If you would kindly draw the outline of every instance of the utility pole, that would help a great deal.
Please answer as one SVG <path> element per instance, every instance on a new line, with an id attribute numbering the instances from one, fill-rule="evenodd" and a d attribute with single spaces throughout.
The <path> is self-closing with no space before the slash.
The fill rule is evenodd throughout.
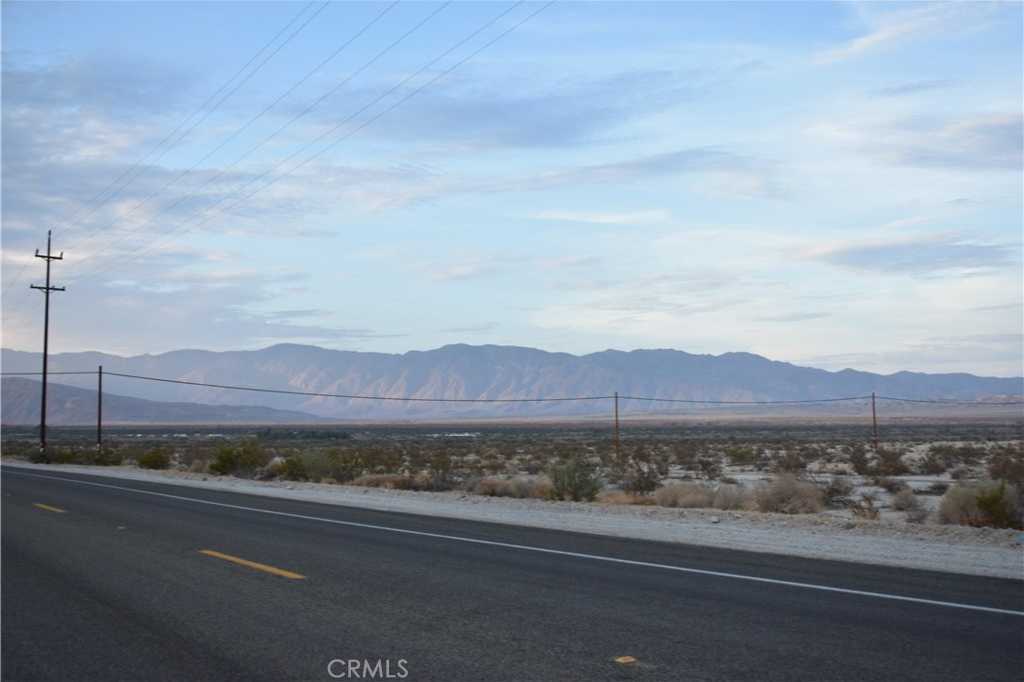
<path id="1" fill-rule="evenodd" d="M 619 395 L 617 391 L 614 394 L 614 447 L 616 458 L 616 460 L 620 460 L 620 435 L 619 412 Z"/>
<path id="2" fill-rule="evenodd" d="M 875 452 L 877 453 L 879 445 L 878 427 L 876 405 L 876 397 L 875 392 L 872 392 L 871 399 L 872 412 L 873 430 L 873 444 Z"/>
<path id="3" fill-rule="evenodd" d="M 97 375 L 98 380 L 97 387 L 97 420 L 96 443 L 98 454 L 102 449 L 102 423 L 103 373 L 103 366 L 99 364 Z"/>
<path id="4" fill-rule="evenodd" d="M 46 277 L 44 286 L 30 285 L 30 288 L 43 291 L 44 297 L 44 329 L 42 367 L 41 403 L 40 424 L 40 452 L 45 456 L 47 442 L 46 437 L 47 378 L 48 350 L 49 304 L 50 293 L 56 291 L 65 291 L 64 287 L 51 286 L 51 260 L 63 260 L 63 251 L 57 256 L 52 255 L 51 248 L 51 232 L 48 229 L 46 254 L 40 254 L 38 249 L 36 249 L 35 257 L 46 260 Z"/>

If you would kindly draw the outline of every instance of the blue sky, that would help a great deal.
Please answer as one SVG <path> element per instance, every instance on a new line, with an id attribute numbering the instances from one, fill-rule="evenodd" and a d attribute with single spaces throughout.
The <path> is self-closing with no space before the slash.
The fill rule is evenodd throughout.
<path id="1" fill-rule="evenodd" d="M 459 342 L 526 345 L 571 353 L 666 346 L 703 354 L 742 350 L 818 367 L 1021 375 L 1022 371 L 1022 6 L 1018 3 L 522 3 L 115 3 L 3 3 L 3 344 L 33 350 L 41 341 L 41 301 L 27 286 L 41 277 L 41 262 L 30 257 L 50 226 L 67 259 L 55 266 L 55 280 L 69 291 L 54 296 L 52 351 L 159 352 L 179 348 L 238 349 L 288 342 L 395 353 Z"/>

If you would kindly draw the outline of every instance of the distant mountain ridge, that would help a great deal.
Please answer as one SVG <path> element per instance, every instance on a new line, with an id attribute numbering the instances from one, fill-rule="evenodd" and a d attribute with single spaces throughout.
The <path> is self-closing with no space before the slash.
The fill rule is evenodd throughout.
<path id="1" fill-rule="evenodd" d="M 317 417 L 299 412 L 278 410 L 260 406 L 211 405 L 199 403 L 173 403 L 147 400 L 111 394 L 104 391 L 104 421 L 109 424 L 128 423 L 155 423 L 176 424 L 283 423 L 294 424 L 320 421 Z M 48 422 L 52 425 L 78 425 L 95 423 L 97 415 L 96 391 L 50 382 L 47 394 L 48 403 L 47 412 Z M 41 382 L 19 377 L 4 377 L 0 386 L 0 419 L 4 425 L 39 424 Z"/>
<path id="2" fill-rule="evenodd" d="M 393 354 L 333 350 L 297 344 L 281 344 L 254 351 L 179 350 L 160 354 L 123 357 L 95 352 L 53 354 L 50 358 L 50 370 L 91 370 L 102 364 L 107 371 L 204 382 L 313 392 L 421 398 L 528 398 L 619 394 L 693 400 L 802 400 L 880 394 L 919 399 L 989 400 L 1024 395 L 1024 378 L 981 377 L 968 374 L 931 374 L 908 372 L 882 375 L 848 369 L 834 372 L 775 361 L 749 353 L 699 355 L 668 349 L 623 351 L 609 350 L 581 356 L 513 346 L 454 344 L 432 350 Z M 167 384 L 112 377 L 105 381 L 106 389 L 126 396 L 165 401 L 265 406 L 341 419 L 442 416 L 501 416 L 593 413 L 606 411 L 606 406 L 592 403 L 554 403 L 527 405 L 450 405 L 357 400 L 265 394 Z M 3 349 L 2 359 L 4 371 L 37 371 L 40 354 Z M 62 376 L 59 382 L 92 389 L 95 377 Z"/>

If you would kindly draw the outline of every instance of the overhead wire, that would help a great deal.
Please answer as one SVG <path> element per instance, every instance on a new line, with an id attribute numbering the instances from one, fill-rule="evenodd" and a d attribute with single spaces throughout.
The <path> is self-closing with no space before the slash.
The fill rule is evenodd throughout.
<path id="1" fill-rule="evenodd" d="M 170 141 L 190 120 L 205 110 L 206 114 L 183 132 L 176 143 L 181 141 L 257 72 L 328 5 L 327 1 L 294 32 L 266 59 L 235 85 L 231 92 L 226 94 L 213 106 L 208 106 L 219 96 L 292 26 L 315 2 L 308 2 L 292 18 L 239 69 L 226 81 L 219 86 L 199 107 L 185 118 L 150 150 L 122 172 L 119 176 L 96 195 L 69 220 L 69 226 L 73 227 L 88 218 L 141 175 L 143 163 Z M 29 263 L 25 262 L 15 273 L 8 287 L 12 287 L 18 283 Z M 163 157 L 174 145 L 170 145 L 156 157 L 155 161 Z M 133 173 L 132 177 L 118 187 L 121 180 Z M 118 188 L 105 199 L 101 199 L 114 187 Z"/>
<path id="2" fill-rule="evenodd" d="M 276 137 L 282 132 L 375 63 L 381 58 L 396 48 L 442 11 L 452 4 L 450 0 L 436 8 L 384 48 L 378 51 L 373 57 L 318 98 L 268 136 L 246 151 L 237 159 L 226 167 L 220 169 L 200 185 L 163 208 L 136 227 L 126 232 L 122 231 L 118 236 L 122 237 L 126 234 L 136 233 L 153 222 L 160 216 L 170 211 L 189 199 L 199 196 L 201 191 L 226 175 L 243 160 Z M 337 54 L 359 37 L 398 3 L 393 2 L 337 50 Z M 289 94 L 318 70 L 320 65 L 309 72 L 285 94 Z M 239 132 L 272 108 L 276 101 L 236 131 Z M 83 263 L 93 260 L 100 254 L 94 254 L 86 259 Z"/>
<path id="3" fill-rule="evenodd" d="M 135 214 L 139 208 L 159 196 L 182 179 L 192 173 L 304 84 L 312 77 L 370 29 L 396 6 L 401 0 L 394 0 L 346 40 L 327 57 L 307 72 L 297 81 L 224 139 L 188 168 L 182 171 L 169 183 L 137 203 L 119 219 L 124 220 Z M 87 262 L 107 253 L 114 242 L 128 234 L 136 233 L 160 216 L 174 208 L 187 199 L 196 196 L 200 191 L 227 174 L 230 170 L 256 150 L 266 144 L 328 96 L 342 86 L 339 84 L 254 147 L 250 149 L 228 166 L 219 170 L 199 186 L 193 189 L 168 206 L 162 208 L 144 222 L 132 229 L 122 230 L 106 241 L 99 250 L 81 262 Z M 342 81 L 342 85 L 349 80 L 351 76 Z"/>
<path id="4" fill-rule="evenodd" d="M 437 398 L 369 395 L 321 392 L 216 383 L 143 375 L 105 370 L 102 375 L 139 380 L 190 386 L 263 393 L 362 400 L 446 403 L 532 403 L 611 400 L 629 400 L 700 405 L 732 405 L 736 406 L 812 404 L 823 404 L 850 401 L 871 400 L 872 395 L 865 395 L 812 399 L 786 400 L 737 401 L 701 399 L 677 399 L 616 394 L 573 396 L 522 398 Z M 977 401 L 934 399 L 915 399 L 876 395 L 875 399 L 915 403 L 930 403 L 998 407 L 1021 405 L 1024 401 Z M 99 375 L 99 370 L 79 370 L 75 371 L 48 371 L 52 375 Z M 41 372 L 5 372 L 0 373 L 4 376 L 39 376 Z"/>
<path id="5" fill-rule="evenodd" d="M 332 134 L 430 68 L 439 61 L 470 41 L 524 2 L 520 0 L 432 59 L 414 72 L 410 74 L 331 128 L 297 150 L 266 171 L 245 183 L 239 190 L 243 190 L 265 178 L 276 170 Z M 553 4 L 552 0 L 519 21 L 468 55 L 378 113 L 290 170 L 273 178 L 267 183 L 242 197 L 228 208 L 233 208 L 320 156 L 368 126 L 403 103 L 482 52 Z M 188 227 L 188 223 L 203 212 L 214 210 L 232 196 L 228 194 L 210 206 L 195 213 L 159 240 L 154 242 L 150 246 L 125 257 L 120 263 L 132 262 L 165 244 Z M 213 213 L 193 227 L 198 227 L 213 218 Z"/>

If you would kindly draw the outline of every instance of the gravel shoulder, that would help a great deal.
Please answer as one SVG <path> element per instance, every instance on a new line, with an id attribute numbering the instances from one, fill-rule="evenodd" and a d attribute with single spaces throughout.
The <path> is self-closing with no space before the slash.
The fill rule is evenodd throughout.
<path id="1" fill-rule="evenodd" d="M 746 512 L 682 509 L 487 497 L 459 492 L 430 492 L 400 491 L 304 482 L 258 481 L 176 471 L 150 471 L 128 466 L 110 467 L 35 464 L 5 459 L 2 468 L 73 472 L 118 479 L 171 483 L 184 486 L 371 509 L 562 530 L 612 536 L 817 558 L 1024 580 L 1024 532 L 955 526 L 917 525 L 886 521 L 854 521 L 824 514 L 800 516 Z"/>

